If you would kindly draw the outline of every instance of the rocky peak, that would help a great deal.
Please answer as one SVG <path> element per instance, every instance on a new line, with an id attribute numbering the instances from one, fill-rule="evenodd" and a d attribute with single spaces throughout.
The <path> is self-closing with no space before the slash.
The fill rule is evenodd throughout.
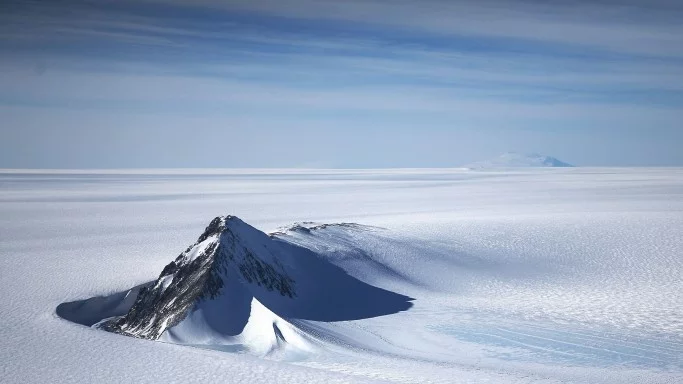
<path id="1" fill-rule="evenodd" d="M 296 297 L 294 281 L 289 276 L 275 254 L 269 251 L 270 238 L 262 232 L 250 226 L 235 216 L 219 216 L 211 221 L 199 238 L 173 261 L 166 266 L 153 284 L 141 290 L 134 305 L 126 315 L 104 321 L 98 326 L 109 331 L 147 339 L 158 339 L 165 330 L 179 323 L 200 301 L 217 299 L 228 279 L 240 279 L 243 283 L 256 285 L 261 289 L 289 298 Z"/>

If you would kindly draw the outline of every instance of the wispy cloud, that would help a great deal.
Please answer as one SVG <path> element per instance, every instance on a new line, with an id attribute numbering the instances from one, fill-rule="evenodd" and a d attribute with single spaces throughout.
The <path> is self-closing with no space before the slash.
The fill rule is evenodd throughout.
<path id="1" fill-rule="evenodd" d="M 430 125 L 439 126 L 457 125 L 496 130 L 503 126 L 610 127 L 643 125 L 643 129 L 675 129 L 683 117 L 683 7 L 679 2 L 660 0 L 644 3 L 627 0 L 555 2 L 498 0 L 492 1 L 386 1 L 372 0 L 214 1 L 146 0 L 130 1 L 5 2 L 0 10 L 0 104 L 12 108 L 116 111 L 129 114 L 150 113 L 159 116 L 186 114 L 261 116 L 261 125 L 276 125 L 283 118 L 305 121 L 337 118 L 361 128 L 376 124 Z"/>
<path id="2" fill-rule="evenodd" d="M 605 49 L 615 52 L 650 54 L 679 57 L 683 56 L 681 41 L 683 7 L 677 1 L 655 1 L 649 2 L 627 1 L 584 1 L 554 2 L 507 0 L 497 1 L 416 1 L 352 0 L 343 2 L 311 0 L 277 1 L 207 1 L 191 2 L 162 0 L 161 3 L 194 7 L 201 6 L 212 7 L 226 12 L 237 11 L 317 21 L 328 20 L 355 23 L 373 32 L 373 27 L 392 28 L 412 32 L 436 33 L 448 36 L 462 35 L 511 39 L 517 38 L 554 44 L 568 44 L 580 47 Z"/>

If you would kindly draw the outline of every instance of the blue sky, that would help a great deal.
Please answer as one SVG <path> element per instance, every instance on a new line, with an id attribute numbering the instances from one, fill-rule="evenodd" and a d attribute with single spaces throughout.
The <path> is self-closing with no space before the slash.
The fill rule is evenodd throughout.
<path id="1" fill-rule="evenodd" d="M 96 1 L 2 2 L 0 15 L 0 167 L 79 168 L 158 167 L 447 167 L 492 157 L 507 151 L 542 152 L 579 165 L 650 166 L 683 164 L 683 2 L 663 0 L 640 2 L 629 0 L 556 2 L 530 1 L 377 1 L 373 0 L 213 1 L 144 0 L 140 1 Z"/>

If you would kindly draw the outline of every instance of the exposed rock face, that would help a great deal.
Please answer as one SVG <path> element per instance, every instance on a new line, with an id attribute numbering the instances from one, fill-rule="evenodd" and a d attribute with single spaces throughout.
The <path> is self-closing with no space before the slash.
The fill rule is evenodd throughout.
<path id="1" fill-rule="evenodd" d="M 268 235 L 250 226 L 234 216 L 216 217 L 195 242 L 164 268 L 156 280 L 126 293 L 130 300 L 121 300 L 115 310 L 105 312 L 112 317 L 80 316 L 74 304 L 63 306 L 61 312 L 75 319 L 95 319 L 93 327 L 128 336 L 184 344 L 237 346 L 259 354 L 295 349 L 302 352 L 314 337 L 298 327 L 308 321 L 328 322 L 357 320 L 390 314 L 410 309 L 412 298 L 371 285 L 349 273 L 369 277 L 361 272 L 369 270 L 371 275 L 399 280 L 401 276 L 389 273 L 383 265 L 354 247 L 354 235 L 348 232 L 369 231 L 367 227 L 349 223 L 335 224 L 300 223 L 286 229 L 285 233 Z"/>
<path id="2" fill-rule="evenodd" d="M 276 292 L 287 298 L 294 298 L 296 294 L 294 281 L 287 274 L 282 264 L 268 252 L 267 248 L 255 249 L 254 244 L 262 244 L 263 239 L 269 240 L 266 235 L 233 216 L 215 217 L 195 243 L 189 247 L 172 262 L 165 267 L 154 284 L 141 290 L 133 306 L 126 315 L 104 321 L 98 327 L 105 330 L 131 336 L 155 340 L 159 338 L 165 330 L 178 324 L 183 320 L 196 304 L 204 300 L 212 300 L 220 295 L 230 271 L 237 270 L 245 282 L 257 285 L 271 292 Z"/>

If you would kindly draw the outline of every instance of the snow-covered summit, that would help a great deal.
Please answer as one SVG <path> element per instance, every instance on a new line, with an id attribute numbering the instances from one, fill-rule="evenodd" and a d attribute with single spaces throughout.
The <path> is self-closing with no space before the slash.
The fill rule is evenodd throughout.
<path id="1" fill-rule="evenodd" d="M 293 242 L 290 234 L 314 236 L 311 231 L 338 227 L 353 230 L 358 225 L 301 223 L 283 231 L 269 235 L 247 224 L 235 216 L 228 215 L 214 218 L 196 241 L 165 267 L 156 280 L 130 294 L 138 296 L 126 312 L 107 318 L 94 325 L 97 328 L 133 337 L 195 345 L 230 345 L 261 355 L 277 353 L 301 353 L 313 349 L 315 338 L 299 328 L 308 320 L 325 322 L 351 320 L 385 315 L 408 309 L 411 298 L 370 285 L 350 275 L 343 269 L 320 256 L 315 250 Z"/>
<path id="2" fill-rule="evenodd" d="M 253 294 L 240 285 L 247 285 L 261 295 L 276 295 L 287 301 L 296 296 L 294 280 L 286 274 L 271 245 L 272 241 L 266 235 L 232 215 L 214 218 L 195 243 L 164 268 L 157 280 L 149 286 L 141 290 L 134 304 L 125 316 L 104 322 L 98 327 L 114 332 L 137 337 L 157 340 L 165 332 L 181 325 L 192 312 L 201 311 L 203 321 L 212 321 L 211 316 L 221 317 L 220 311 L 227 311 L 228 315 L 221 325 L 222 330 L 234 333 L 243 328 L 245 324 L 229 324 L 233 322 L 243 322 L 249 319 L 239 319 L 241 314 L 248 318 Z"/>
<path id="3" fill-rule="evenodd" d="M 477 162 L 466 165 L 467 168 L 475 169 L 490 168 L 510 168 L 533 167 L 574 167 L 571 164 L 561 161 L 553 157 L 536 153 L 526 154 L 514 152 L 507 152 L 493 159 Z"/>

